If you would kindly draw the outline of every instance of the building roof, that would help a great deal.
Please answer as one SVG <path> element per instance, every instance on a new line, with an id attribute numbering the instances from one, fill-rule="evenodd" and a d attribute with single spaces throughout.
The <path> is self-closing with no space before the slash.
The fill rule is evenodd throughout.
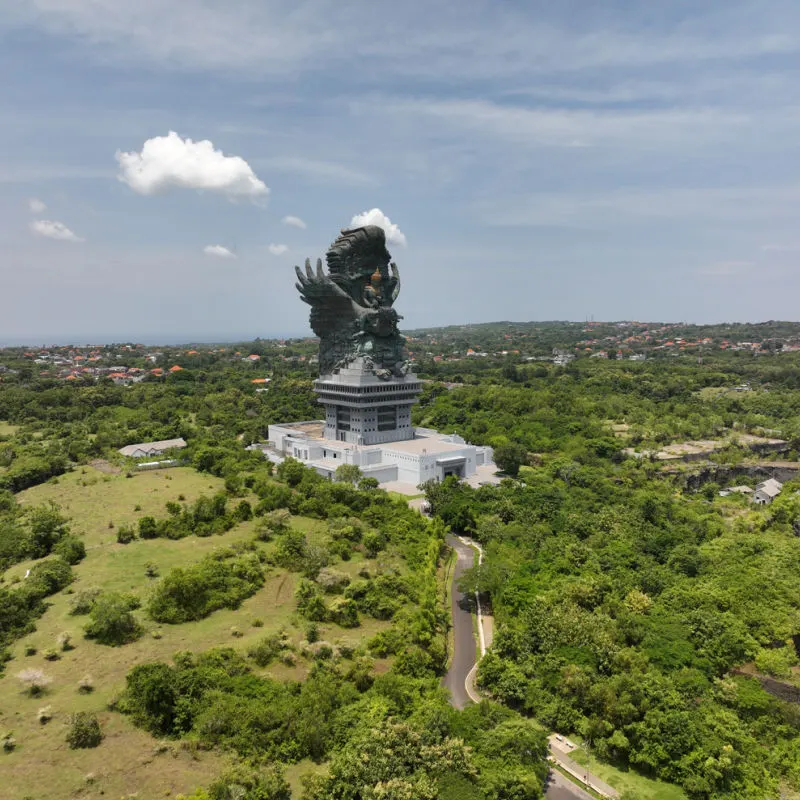
<path id="1" fill-rule="evenodd" d="M 770 497 L 775 497 L 781 492 L 783 484 L 772 478 L 757 485 L 756 492 L 760 492 L 769 496 Z"/>
<path id="2" fill-rule="evenodd" d="M 383 450 L 392 451 L 415 455 L 437 455 L 441 453 L 459 451 L 463 450 L 469 445 L 446 442 L 434 437 L 421 437 L 403 441 L 389 442 L 379 445 Z"/>
<path id="3" fill-rule="evenodd" d="M 156 452 L 161 452 L 169 449 L 186 447 L 187 444 L 183 438 L 178 438 L 174 439 L 144 443 L 132 444 L 121 448 L 117 451 L 124 456 L 132 456 L 137 452 L 151 453 Z"/>

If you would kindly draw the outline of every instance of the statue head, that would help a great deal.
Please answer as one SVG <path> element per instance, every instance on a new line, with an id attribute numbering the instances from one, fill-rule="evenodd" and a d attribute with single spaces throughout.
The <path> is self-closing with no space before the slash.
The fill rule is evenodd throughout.
<path id="1" fill-rule="evenodd" d="M 329 273 L 338 284 L 342 280 L 355 282 L 360 285 L 368 283 L 376 270 L 386 273 L 391 257 L 386 247 L 385 230 L 373 224 L 353 229 L 343 229 L 340 235 L 332 244 L 326 254 L 326 260 Z"/>

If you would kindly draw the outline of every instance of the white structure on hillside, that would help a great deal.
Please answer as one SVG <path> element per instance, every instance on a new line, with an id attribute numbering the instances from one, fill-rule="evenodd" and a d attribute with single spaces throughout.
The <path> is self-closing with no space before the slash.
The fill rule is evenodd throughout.
<path id="1" fill-rule="evenodd" d="M 780 493 L 783 487 L 782 483 L 772 478 L 758 484 L 753 495 L 753 502 L 762 505 L 770 504 Z"/>
<path id="2" fill-rule="evenodd" d="M 183 438 L 176 438 L 178 439 L 165 440 L 153 442 L 134 444 L 123 447 L 118 450 L 121 455 L 132 458 L 140 458 L 158 456 L 168 450 L 185 448 L 187 444 Z"/>
<path id="3" fill-rule="evenodd" d="M 353 464 L 360 468 L 365 477 L 375 477 L 380 483 L 397 482 L 415 487 L 430 479 L 442 480 L 450 474 L 461 478 L 470 478 L 476 474 L 478 467 L 493 467 L 493 448 L 470 445 L 458 434 L 441 434 L 433 430 L 420 428 L 408 428 L 405 440 L 376 444 L 359 444 L 325 437 L 328 430 L 325 420 L 269 425 L 269 440 L 272 447 L 279 455 L 293 457 L 331 479 L 341 464 Z"/>

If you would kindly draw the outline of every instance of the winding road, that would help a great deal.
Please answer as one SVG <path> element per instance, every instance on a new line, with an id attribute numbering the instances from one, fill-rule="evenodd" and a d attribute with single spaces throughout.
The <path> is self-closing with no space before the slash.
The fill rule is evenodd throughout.
<path id="1" fill-rule="evenodd" d="M 461 538 L 448 533 L 446 542 L 458 554 L 453 573 L 451 596 L 451 608 L 454 639 L 454 649 L 449 669 L 443 679 L 443 685 L 450 691 L 452 706 L 461 710 L 476 700 L 472 672 L 476 666 L 477 647 L 474 633 L 472 612 L 474 605 L 472 598 L 459 590 L 457 584 L 464 571 L 474 565 L 477 549 Z M 592 796 L 556 770 L 551 768 L 545 787 L 545 800 L 592 800 Z M 550 755 L 569 771 L 585 771 L 573 763 L 551 737 Z M 589 773 L 584 773 L 592 785 L 610 797 L 617 797 L 619 793 Z"/>
<path id="2" fill-rule="evenodd" d="M 446 540 L 448 545 L 456 551 L 457 559 L 453 573 L 453 583 L 451 595 L 451 607 L 454 638 L 454 651 L 450 666 L 443 680 L 443 685 L 451 692 L 452 704 L 456 709 L 462 709 L 472 702 L 466 690 L 466 679 L 476 663 L 476 645 L 474 636 L 471 599 L 464 593 L 458 590 L 457 583 L 465 570 L 473 566 L 475 557 L 475 550 L 454 535 L 448 534 Z"/>

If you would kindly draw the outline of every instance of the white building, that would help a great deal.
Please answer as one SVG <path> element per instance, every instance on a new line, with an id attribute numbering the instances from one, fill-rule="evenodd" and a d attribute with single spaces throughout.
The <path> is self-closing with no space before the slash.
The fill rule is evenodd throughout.
<path id="1" fill-rule="evenodd" d="M 414 429 L 414 436 L 405 440 L 371 445 L 361 445 L 324 438 L 325 421 L 321 421 L 291 423 L 269 426 L 269 439 L 271 447 L 280 455 L 294 458 L 313 468 L 322 475 L 332 478 L 339 465 L 352 464 L 360 468 L 365 477 L 374 477 L 381 483 L 396 482 L 414 487 L 430 479 L 442 480 L 451 474 L 461 478 L 475 477 L 479 467 L 494 468 L 492 448 L 472 445 L 456 434 L 440 434 L 434 430 L 418 428 Z"/>
<path id="2" fill-rule="evenodd" d="M 753 502 L 760 505 L 770 504 L 781 492 L 783 485 L 782 483 L 772 478 L 758 484 L 755 489 L 753 496 Z"/>

